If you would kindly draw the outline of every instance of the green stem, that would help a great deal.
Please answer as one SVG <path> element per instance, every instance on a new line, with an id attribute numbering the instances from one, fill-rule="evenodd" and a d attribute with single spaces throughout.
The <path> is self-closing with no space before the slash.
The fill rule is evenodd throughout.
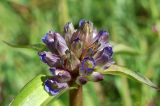
<path id="1" fill-rule="evenodd" d="M 71 90 L 69 93 L 70 101 L 70 106 L 83 106 L 83 97 L 82 86 L 79 86 L 78 89 Z"/>

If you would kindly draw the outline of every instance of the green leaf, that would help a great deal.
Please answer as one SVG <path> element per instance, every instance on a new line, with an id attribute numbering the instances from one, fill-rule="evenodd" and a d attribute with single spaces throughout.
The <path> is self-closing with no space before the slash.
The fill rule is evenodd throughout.
<path id="1" fill-rule="evenodd" d="M 61 95 L 70 90 L 77 89 L 77 87 L 70 87 L 70 88 L 62 90 L 57 96 L 51 96 L 45 101 L 44 101 L 42 105 L 44 106 L 48 105 L 46 106 L 50 105 L 49 106 L 54 102 L 55 102 L 56 99 L 57 101 L 57 97 L 58 99 Z"/>
<path id="2" fill-rule="evenodd" d="M 10 105 L 13 106 L 39 106 L 45 103 L 48 103 L 45 101 L 49 101 L 50 99 L 51 98 L 55 100 L 61 95 L 65 92 L 69 90 L 70 88 L 69 89 L 65 89 L 61 91 L 58 95 L 54 96 L 49 95 L 44 89 L 43 83 L 47 78 L 48 77 L 44 75 L 40 75 L 36 77 L 27 84 L 13 100 Z M 73 89 L 72 87 L 71 89 Z"/>
<path id="3" fill-rule="evenodd" d="M 117 54 L 128 54 L 137 55 L 141 53 L 137 52 L 139 51 L 131 47 L 121 44 L 115 44 L 113 47 L 113 52 Z"/>
<path id="4" fill-rule="evenodd" d="M 32 49 L 38 51 L 42 51 L 46 49 L 46 46 L 44 44 L 40 43 L 27 45 L 23 45 L 15 44 L 4 41 L 3 42 L 9 46 L 16 48 L 23 48 Z"/>
<path id="5" fill-rule="evenodd" d="M 96 69 L 97 71 L 103 74 L 107 74 L 118 75 L 123 75 L 128 77 L 129 78 L 137 80 L 137 81 L 150 86 L 151 87 L 158 89 L 158 87 L 147 78 L 136 72 L 128 69 L 127 68 L 116 65 L 113 65 L 109 67 L 109 68 L 105 70 L 99 69 L 101 68 Z"/>

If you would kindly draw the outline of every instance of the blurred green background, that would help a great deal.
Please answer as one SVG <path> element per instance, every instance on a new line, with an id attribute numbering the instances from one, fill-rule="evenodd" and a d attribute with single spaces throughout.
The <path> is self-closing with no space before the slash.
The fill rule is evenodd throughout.
<path id="1" fill-rule="evenodd" d="M 98 29 L 106 29 L 110 34 L 110 38 L 114 43 L 126 45 L 137 50 L 141 54 L 119 53 L 114 54 L 114 58 L 117 64 L 125 66 L 135 71 L 138 71 L 149 78 L 155 83 L 160 86 L 160 0 L 0 0 L 0 106 L 7 106 L 18 93 L 23 86 L 34 77 L 40 73 L 49 74 L 47 66 L 41 62 L 36 52 L 31 50 L 12 48 L 6 45 L 2 42 L 3 40 L 23 45 L 32 44 L 41 42 L 41 38 L 48 30 L 52 30 L 63 33 L 63 25 L 70 20 L 76 27 L 80 19 L 86 19 L 91 20 Z M 156 91 L 156 90 L 132 80 L 129 80 L 124 77 L 120 77 L 107 75 L 102 83 L 89 83 L 84 86 L 84 106 L 160 106 L 160 93 Z M 55 103 L 52 105 L 59 106 L 67 106 L 68 102 L 67 94 L 65 94 Z"/>

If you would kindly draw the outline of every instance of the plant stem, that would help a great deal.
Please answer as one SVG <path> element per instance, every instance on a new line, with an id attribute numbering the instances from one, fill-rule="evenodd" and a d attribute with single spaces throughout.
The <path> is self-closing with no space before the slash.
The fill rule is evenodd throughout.
<path id="1" fill-rule="evenodd" d="M 82 86 L 78 86 L 78 89 L 71 90 L 69 93 L 70 102 L 70 106 L 83 106 L 83 97 Z"/>

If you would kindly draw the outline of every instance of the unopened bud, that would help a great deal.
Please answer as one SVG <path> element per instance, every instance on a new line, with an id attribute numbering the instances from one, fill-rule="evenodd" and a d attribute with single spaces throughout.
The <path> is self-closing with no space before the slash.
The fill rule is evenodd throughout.
<path id="1" fill-rule="evenodd" d="M 57 55 L 53 54 L 50 52 L 43 51 L 45 52 L 40 52 L 39 55 L 42 61 L 47 64 L 51 67 L 55 67 L 56 65 L 56 67 L 60 66 L 60 59 Z"/>
<path id="2" fill-rule="evenodd" d="M 85 76 L 78 76 L 76 80 L 76 82 L 78 85 L 82 85 L 86 84 L 88 80 L 87 79 Z"/>
<path id="3" fill-rule="evenodd" d="M 65 36 L 64 34 L 65 40 L 66 42 L 69 47 L 70 47 L 72 34 L 73 34 L 75 30 L 74 29 L 73 24 L 70 22 L 69 22 L 65 24 L 64 28 Z"/>
<path id="4" fill-rule="evenodd" d="M 97 81 L 101 81 L 105 78 L 104 77 L 101 73 L 97 72 L 94 72 L 88 77 L 90 81 L 99 82 Z"/>

